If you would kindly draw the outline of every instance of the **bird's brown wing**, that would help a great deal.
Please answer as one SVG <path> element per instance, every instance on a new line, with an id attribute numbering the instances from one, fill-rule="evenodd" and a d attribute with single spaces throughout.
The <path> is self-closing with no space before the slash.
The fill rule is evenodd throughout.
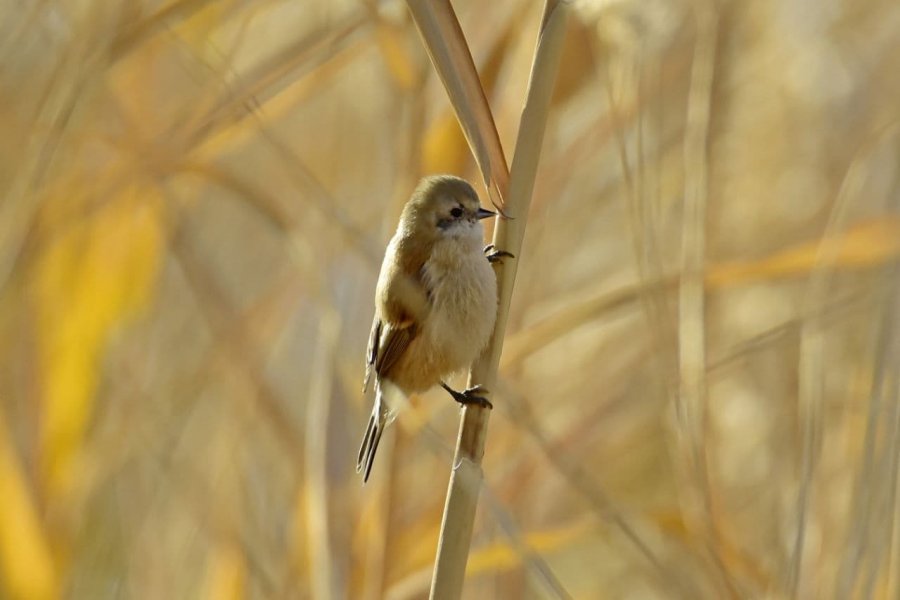
<path id="1" fill-rule="evenodd" d="M 418 333 L 418 327 L 415 322 L 397 325 L 383 321 L 376 316 L 372 327 L 367 354 L 367 364 L 363 390 L 366 391 L 373 371 L 378 377 L 384 374 L 395 364 Z"/>
<path id="2" fill-rule="evenodd" d="M 428 308 L 429 294 L 419 274 L 414 277 L 397 277 L 394 284 L 386 287 L 382 292 L 377 313 L 371 330 L 367 352 L 367 366 L 364 387 L 366 389 L 373 371 L 379 377 L 387 374 L 404 353 L 419 331 L 419 322 Z"/>
<path id="3" fill-rule="evenodd" d="M 388 373 L 395 363 L 399 360 L 418 333 L 418 326 L 414 323 L 404 327 L 398 328 L 388 322 L 383 328 L 382 341 L 380 345 L 380 351 L 375 363 L 375 371 L 378 376 Z"/>
<path id="4" fill-rule="evenodd" d="M 367 391 L 368 386 L 377 358 L 379 350 L 382 327 L 382 320 L 376 315 L 374 319 L 369 338 L 366 356 L 366 369 L 363 387 L 363 393 Z"/>

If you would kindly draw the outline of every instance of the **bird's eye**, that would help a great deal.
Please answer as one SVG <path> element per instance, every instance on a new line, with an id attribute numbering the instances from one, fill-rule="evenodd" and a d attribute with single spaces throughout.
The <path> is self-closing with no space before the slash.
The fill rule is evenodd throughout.
<path id="1" fill-rule="evenodd" d="M 461 217 L 463 213 L 462 209 L 458 207 L 451 209 L 450 213 L 452 217 L 457 218 Z"/>

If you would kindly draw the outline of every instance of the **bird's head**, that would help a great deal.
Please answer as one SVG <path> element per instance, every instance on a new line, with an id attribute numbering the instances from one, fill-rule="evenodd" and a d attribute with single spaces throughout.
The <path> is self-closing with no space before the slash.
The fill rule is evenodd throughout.
<path id="1" fill-rule="evenodd" d="M 417 234 L 436 239 L 444 237 L 469 237 L 476 238 L 480 241 L 483 237 L 482 219 L 495 216 L 494 212 L 481 208 L 477 194 L 469 183 L 458 177 L 446 175 L 424 177 L 404 209 L 402 220 L 405 225 L 412 228 Z"/>

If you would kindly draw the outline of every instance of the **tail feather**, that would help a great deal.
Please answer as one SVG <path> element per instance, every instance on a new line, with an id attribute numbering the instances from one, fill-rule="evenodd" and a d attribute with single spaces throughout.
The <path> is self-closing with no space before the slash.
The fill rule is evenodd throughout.
<path id="1" fill-rule="evenodd" d="M 375 426 L 375 419 L 374 415 L 370 417 L 359 451 L 356 470 L 358 474 L 362 469 L 365 463 L 372 436 Z"/>
<path id="2" fill-rule="evenodd" d="M 371 415 L 359 451 L 356 471 L 363 474 L 363 483 L 367 483 L 373 464 L 375 455 L 382 435 L 389 421 L 390 414 L 384 402 L 382 391 L 376 382 L 376 396 Z"/>

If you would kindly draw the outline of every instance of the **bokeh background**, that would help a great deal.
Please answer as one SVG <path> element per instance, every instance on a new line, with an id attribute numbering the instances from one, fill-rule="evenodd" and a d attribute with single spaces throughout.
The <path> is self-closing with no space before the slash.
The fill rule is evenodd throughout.
<path id="1" fill-rule="evenodd" d="M 423 598 L 427 593 L 459 411 L 440 391 L 417 397 L 385 438 L 370 484 L 363 488 L 353 466 L 371 401 L 360 392 L 378 265 L 405 199 L 421 175 L 449 171 L 481 184 L 464 139 L 403 3 L 396 0 L 31 0 L 4 0 L 0 10 L 0 599 L 56 598 Z M 469 563 L 465 598 L 896 598 L 900 592 L 898 467 L 900 463 L 900 332 L 897 289 L 900 248 L 900 7 L 895 0 L 594 0 L 573 3 L 512 305 L 485 457 L 485 479 Z M 512 154 L 542 7 L 532 0 L 454 1 L 509 158 Z"/>

